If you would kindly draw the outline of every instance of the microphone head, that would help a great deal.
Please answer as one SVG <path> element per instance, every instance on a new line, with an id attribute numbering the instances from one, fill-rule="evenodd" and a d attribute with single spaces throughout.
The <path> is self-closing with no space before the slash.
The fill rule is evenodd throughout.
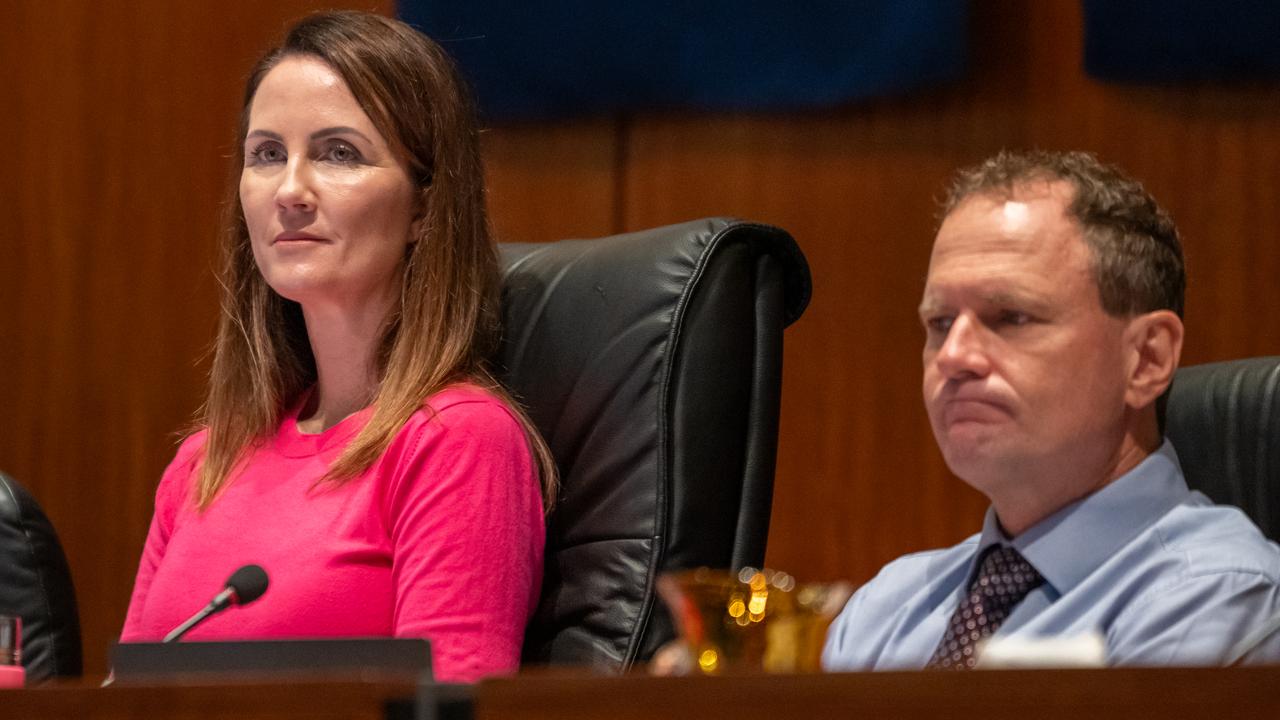
<path id="1" fill-rule="evenodd" d="M 254 564 L 250 564 L 241 567 L 234 572 L 227 581 L 226 587 L 234 592 L 233 604 L 244 605 L 252 602 L 260 597 L 267 589 L 269 582 L 267 574 L 261 566 Z"/>

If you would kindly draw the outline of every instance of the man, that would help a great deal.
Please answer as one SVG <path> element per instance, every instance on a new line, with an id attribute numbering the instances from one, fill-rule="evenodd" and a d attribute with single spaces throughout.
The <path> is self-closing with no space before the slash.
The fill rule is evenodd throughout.
<path id="1" fill-rule="evenodd" d="M 934 244 L 919 315 L 925 328 L 923 393 L 934 435 L 951 471 L 991 499 L 982 532 L 952 548 L 909 555 L 888 565 L 850 600 L 829 633 L 823 664 L 831 670 L 972 667 L 986 637 L 1101 636 L 1108 664 L 1219 664 L 1230 661 L 1233 646 L 1280 611 L 1280 553 L 1238 509 L 1216 506 L 1187 488 L 1173 448 L 1160 434 L 1155 403 L 1173 379 L 1182 346 L 1185 275 L 1178 234 L 1169 217 L 1138 184 L 1085 153 L 1003 153 L 957 176 Z M 1257 652 L 1280 659 L 1280 638 L 1273 638 Z"/>

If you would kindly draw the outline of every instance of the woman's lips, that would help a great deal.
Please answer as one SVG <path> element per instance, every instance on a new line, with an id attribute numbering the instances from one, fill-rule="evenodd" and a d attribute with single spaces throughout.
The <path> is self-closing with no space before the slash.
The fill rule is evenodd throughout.
<path id="1" fill-rule="evenodd" d="M 326 238 L 314 235 L 303 233 L 281 233 L 275 237 L 273 244 L 286 243 L 304 243 L 329 242 Z"/>

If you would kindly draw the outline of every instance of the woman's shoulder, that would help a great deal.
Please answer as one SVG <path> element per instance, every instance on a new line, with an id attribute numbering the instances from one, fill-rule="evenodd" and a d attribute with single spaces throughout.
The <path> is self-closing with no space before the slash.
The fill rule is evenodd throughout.
<path id="1" fill-rule="evenodd" d="M 447 386 L 424 400 L 424 409 L 429 408 L 440 411 L 448 407 L 477 404 L 502 409 L 509 413 L 507 402 L 491 389 L 484 387 L 473 382 L 461 382 Z"/>
<path id="2" fill-rule="evenodd" d="M 411 416 L 406 426 L 415 433 L 425 430 L 463 429 L 477 431 L 520 430 L 520 424 L 507 401 L 492 391 L 473 383 L 458 383 L 445 388 L 424 400 L 421 407 Z"/>
<path id="3" fill-rule="evenodd" d="M 473 383 L 458 383 L 447 387 L 425 399 L 418 410 L 411 415 L 388 449 L 387 458 L 398 463 L 410 457 L 442 450 L 446 456 L 484 454 L 528 456 L 529 450 L 523 427 L 507 401 L 493 391 Z"/>
<path id="4" fill-rule="evenodd" d="M 175 460 L 198 456 L 207 442 L 209 432 L 207 428 L 203 427 L 198 427 L 188 433 L 181 439 L 175 456 Z"/>
<path id="5" fill-rule="evenodd" d="M 393 440 L 383 455 L 380 476 L 388 481 L 388 496 L 394 498 L 409 489 L 436 493 L 451 487 L 466 487 L 471 495 L 487 487 L 523 487 L 527 478 L 537 487 L 532 454 L 524 429 L 506 400 L 489 390 L 475 384 L 461 384 L 448 387 L 426 399 Z M 416 482 L 423 478 L 431 478 L 429 483 Z"/>
<path id="6" fill-rule="evenodd" d="M 193 473 L 200 462 L 208 436 L 208 430 L 200 427 L 182 438 L 175 453 L 174 457 L 162 477 L 162 482 L 175 475 L 187 476 Z"/>
<path id="7" fill-rule="evenodd" d="M 156 499 L 157 508 L 166 507 L 173 509 L 181 506 L 190 493 L 203 453 L 207 441 L 208 431 L 202 428 L 187 434 L 181 441 L 173 458 L 163 473 L 157 488 Z"/>

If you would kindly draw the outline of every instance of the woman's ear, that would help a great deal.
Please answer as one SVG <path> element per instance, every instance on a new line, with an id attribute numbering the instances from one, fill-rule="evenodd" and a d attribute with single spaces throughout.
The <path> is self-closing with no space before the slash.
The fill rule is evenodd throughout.
<path id="1" fill-rule="evenodd" d="M 1182 321 L 1173 311 L 1159 310 L 1133 317 L 1125 333 L 1125 345 L 1130 361 L 1125 398 L 1126 404 L 1135 409 L 1142 409 L 1154 403 L 1170 384 L 1179 363 L 1183 340 L 1184 330 Z"/>
<path id="2" fill-rule="evenodd" d="M 423 227 L 427 221 L 428 207 L 430 196 L 431 186 L 428 184 L 420 187 L 417 194 L 416 204 L 413 209 L 416 218 L 411 222 L 408 243 L 411 246 L 417 242 L 420 238 Z"/>

